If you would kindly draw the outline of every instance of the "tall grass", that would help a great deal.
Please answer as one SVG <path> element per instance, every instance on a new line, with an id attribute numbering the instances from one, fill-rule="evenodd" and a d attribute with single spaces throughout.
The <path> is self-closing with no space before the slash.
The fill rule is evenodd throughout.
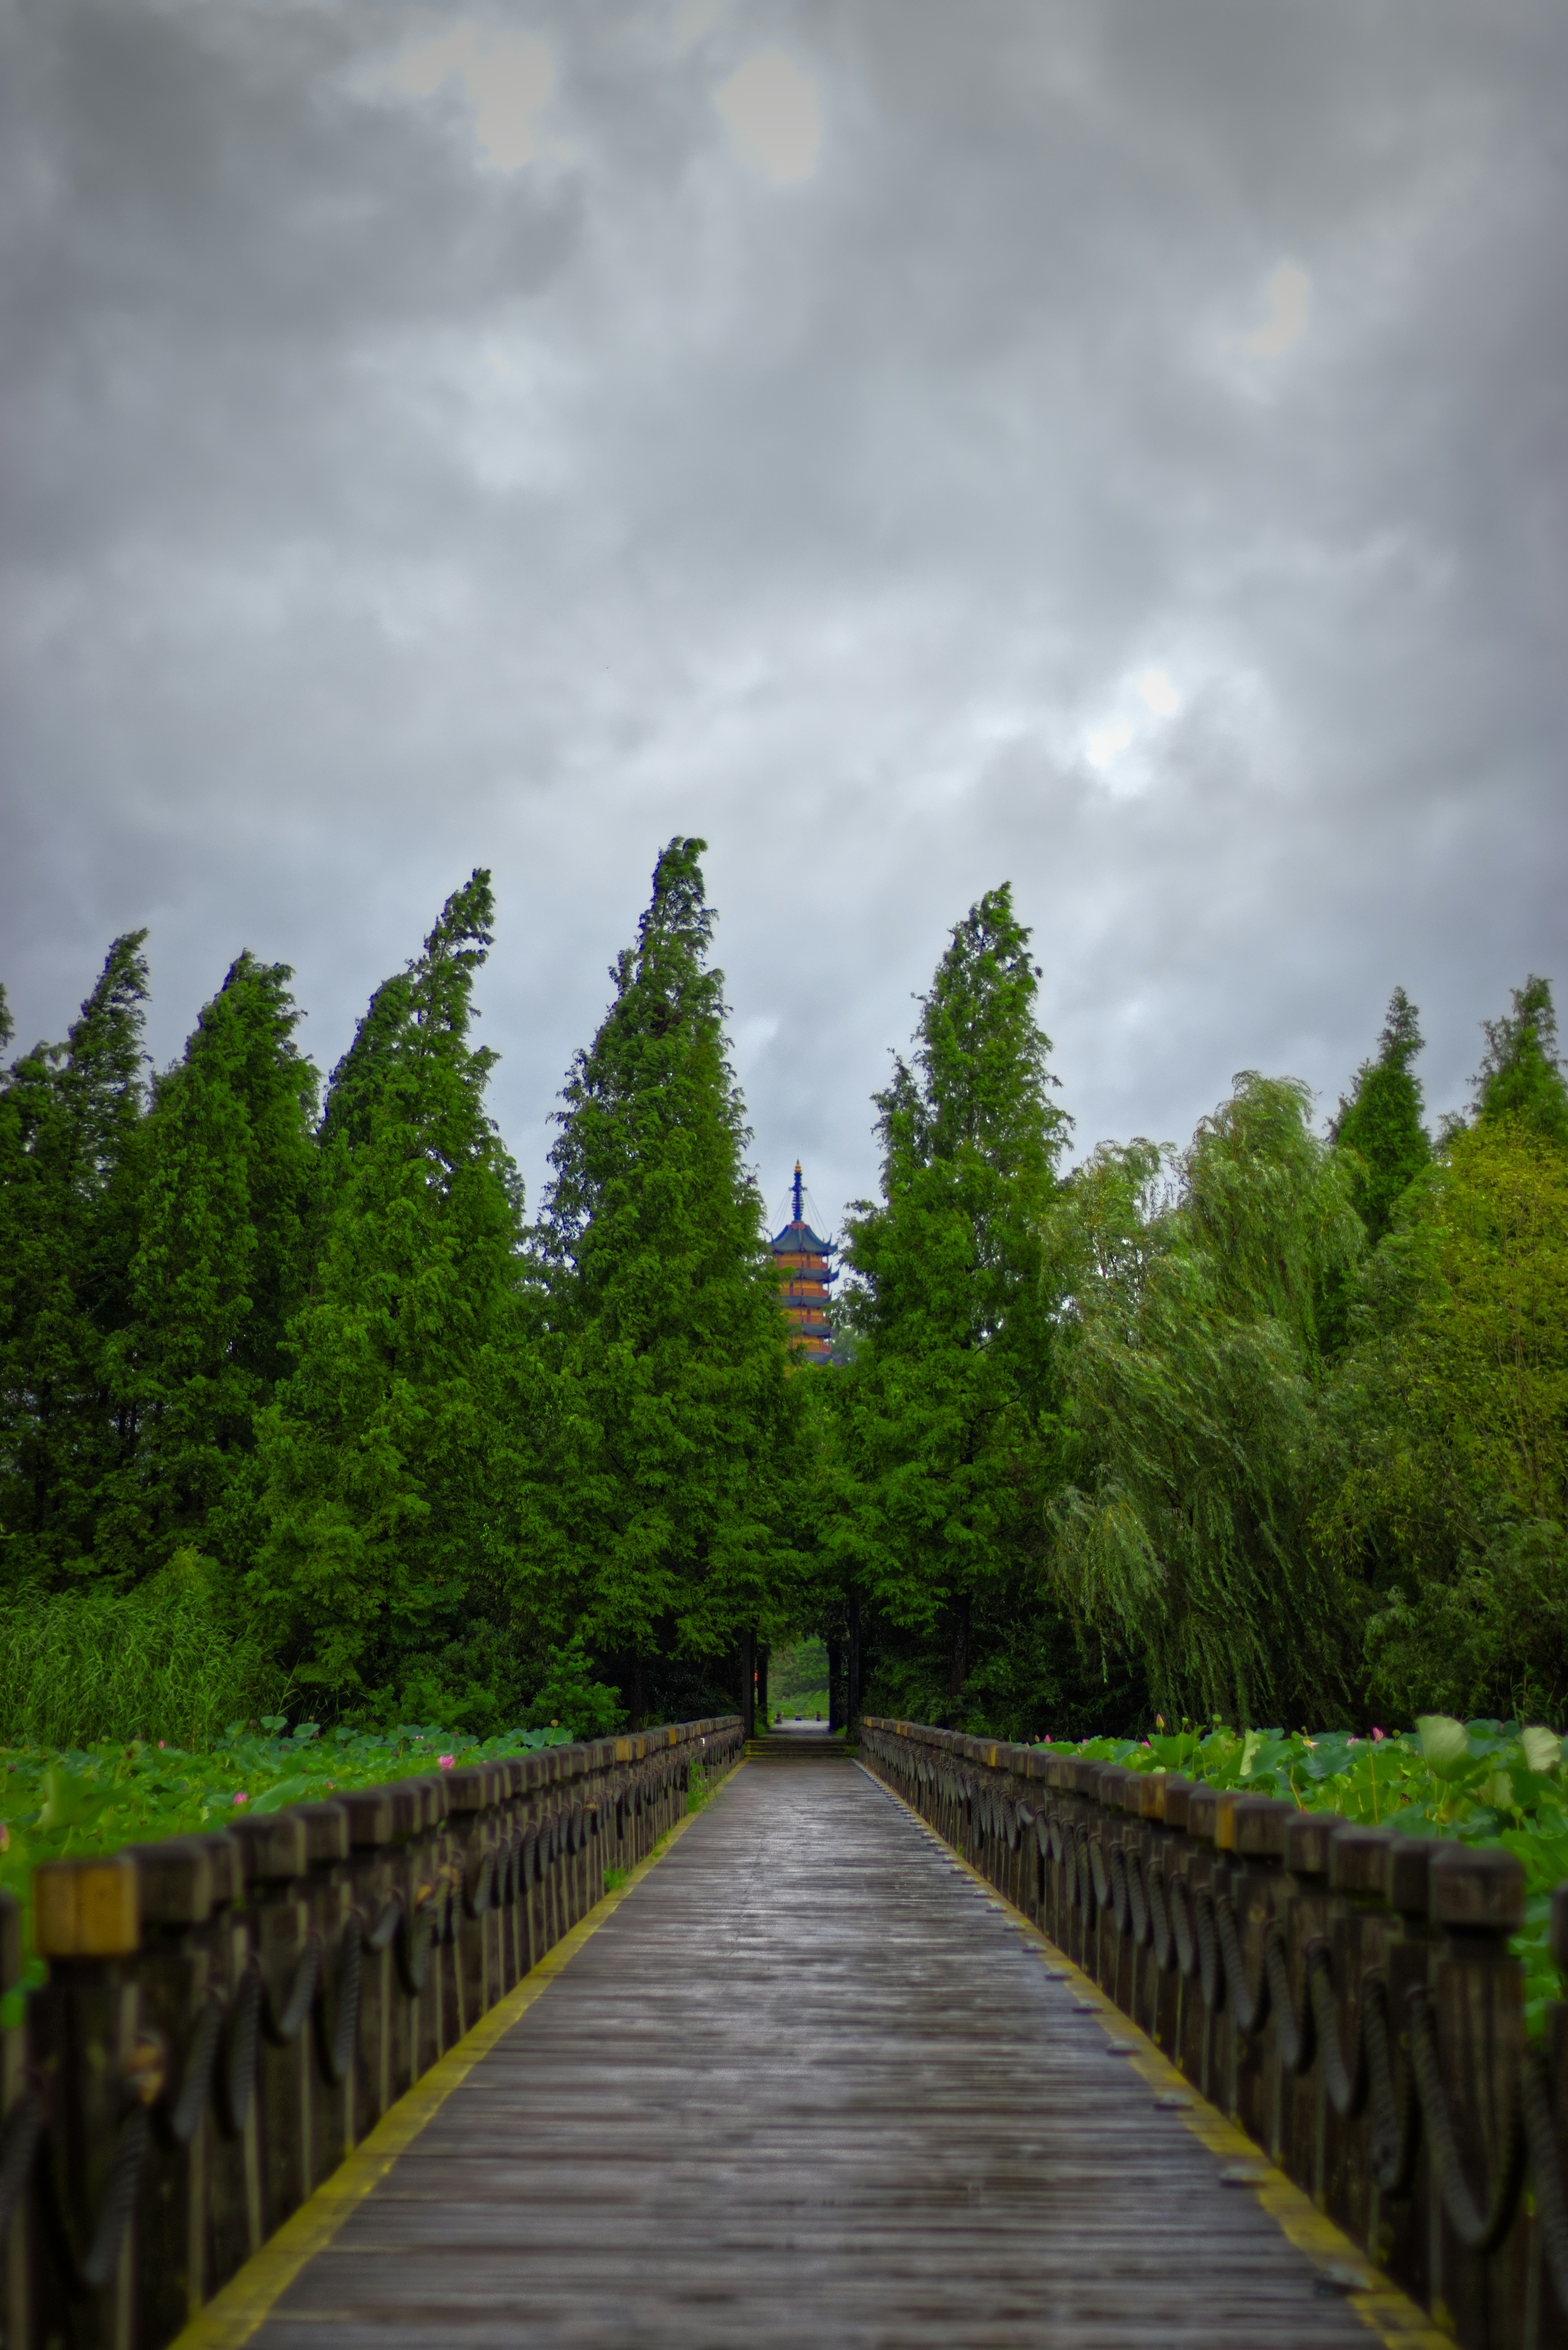
<path id="1" fill-rule="evenodd" d="M 231 1721 L 268 1711 L 280 1692 L 277 1670 L 251 1643 L 236 1638 L 197 1594 L 155 1586 L 133 1595 L 66 1594 L 0 1608 L 0 1744 L 82 1747 L 101 1740 L 120 1743 L 140 1737 L 193 1751 L 205 1745 Z"/>

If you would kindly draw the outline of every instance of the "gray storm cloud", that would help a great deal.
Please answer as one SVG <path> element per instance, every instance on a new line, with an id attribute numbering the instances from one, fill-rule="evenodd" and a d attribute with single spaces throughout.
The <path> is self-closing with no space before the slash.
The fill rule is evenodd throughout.
<path id="1" fill-rule="evenodd" d="M 1486 1016 L 1530 968 L 1568 979 L 1563 914 L 1568 325 L 1563 141 L 1568 18 L 1556 5 L 1254 7 L 1201 0 L 810 5 L 377 9 L 202 0 L 16 0 L 0 11 L 5 790 L 0 964 L 25 1037 L 62 1032 L 115 930 L 151 923 L 158 1054 L 171 1055 L 240 945 L 294 962 L 317 1060 L 336 1059 L 367 996 L 474 862 L 494 867 L 503 925 L 483 994 L 499 1118 L 536 1191 L 553 1098 L 671 831 L 703 833 L 764 1192 L 778 1195 L 797 1155 L 827 1212 L 875 1180 L 867 1105 L 953 919 L 1002 877 L 1036 928 L 1046 1012 L 1079 1141 L 1135 1130 L 1180 1139 L 1244 1065 L 1303 1075 L 1333 1097 L 1372 1042 L 1397 980 L 1422 1004 L 1434 1102 L 1461 1098 Z"/>

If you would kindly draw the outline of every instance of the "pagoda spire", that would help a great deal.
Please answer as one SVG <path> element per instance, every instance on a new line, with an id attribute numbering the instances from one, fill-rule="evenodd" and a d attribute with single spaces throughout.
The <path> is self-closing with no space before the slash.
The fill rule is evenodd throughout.
<path id="1" fill-rule="evenodd" d="M 834 1243 L 822 1240 L 805 1222 L 803 1168 L 798 1159 L 794 1167 L 790 1196 L 793 1216 L 772 1241 L 780 1299 L 794 1350 L 808 1363 L 824 1364 L 831 1360 L 832 1333 L 827 1313 L 833 1274 Z"/>

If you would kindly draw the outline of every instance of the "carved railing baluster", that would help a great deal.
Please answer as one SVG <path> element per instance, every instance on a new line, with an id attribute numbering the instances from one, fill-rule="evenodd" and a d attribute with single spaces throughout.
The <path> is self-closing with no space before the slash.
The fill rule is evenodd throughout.
<path id="1" fill-rule="evenodd" d="M 1425 2303 L 1469 2350 L 1537 2350 L 1568 2342 L 1568 2005 L 1551 2009 L 1544 2052 L 1525 2047 L 1521 1970 L 1508 1945 L 1522 1917 L 1522 1870 L 1510 1854 L 1356 1827 L 1291 1804 L 1192 1784 L 1178 1774 L 1148 1773 L 873 1718 L 862 1723 L 861 1759 L 1034 1921 L 1413 2298 Z M 1568 1970 L 1568 1885 L 1553 1898 L 1553 1953 Z"/>
<path id="2" fill-rule="evenodd" d="M 716 1779 L 742 1759 L 739 1720 L 699 1722 L 408 1779 L 234 1821 L 233 1830 L 131 1847 L 105 1860 L 53 1862 L 34 1873 L 34 1940 L 49 1979 L 0 2032 L 0 2338 L 8 2349 L 160 2350 L 312 2191 L 406 2088 L 514 1984 L 603 1893 L 605 1869 L 641 1859 L 680 1813 L 692 1760 Z M 0 1892 L 0 1995 L 18 1986 L 23 1957 L 19 1905 Z"/>

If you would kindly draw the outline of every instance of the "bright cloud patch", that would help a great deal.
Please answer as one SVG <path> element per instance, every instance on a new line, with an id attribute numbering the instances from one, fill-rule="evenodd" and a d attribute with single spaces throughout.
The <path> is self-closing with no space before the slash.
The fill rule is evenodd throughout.
<path id="1" fill-rule="evenodd" d="M 1256 328 L 1239 338 L 1241 348 L 1250 356 L 1266 358 L 1282 357 L 1303 338 L 1311 320 L 1313 285 L 1309 273 L 1294 263 L 1283 263 L 1273 270 L 1265 284 L 1263 313 Z"/>
<path id="2" fill-rule="evenodd" d="M 815 82 L 782 51 L 769 48 L 753 57 L 715 91 L 714 100 L 738 157 L 777 186 L 804 180 L 815 172 L 824 134 L 821 104 Z"/>
<path id="3" fill-rule="evenodd" d="M 411 96 L 430 97 L 452 79 L 459 80 L 473 114 L 475 135 L 487 161 L 495 169 L 511 172 L 532 160 L 537 151 L 537 117 L 555 91 L 555 68 L 551 52 L 545 41 L 527 34 L 488 34 L 469 23 L 404 52 L 393 70 L 397 85 Z"/>
<path id="4" fill-rule="evenodd" d="M 1164 669 L 1149 667 L 1127 680 L 1112 709 L 1085 730 L 1082 737 L 1082 756 L 1105 787 L 1115 796 L 1135 796 L 1147 789 L 1154 779 L 1153 757 L 1162 727 L 1179 714 L 1185 698 Z"/>

